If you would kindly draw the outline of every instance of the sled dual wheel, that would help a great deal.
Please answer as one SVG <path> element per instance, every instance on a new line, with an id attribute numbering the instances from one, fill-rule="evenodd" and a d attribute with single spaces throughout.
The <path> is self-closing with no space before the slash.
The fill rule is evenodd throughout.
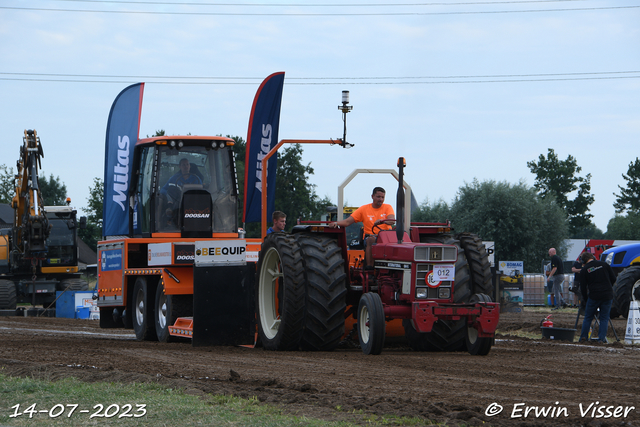
<path id="1" fill-rule="evenodd" d="M 161 279 L 157 287 L 155 298 L 155 313 L 154 318 L 155 322 L 155 330 L 158 341 L 163 342 L 170 342 L 177 341 L 178 337 L 171 336 L 169 333 L 169 327 L 175 324 L 178 317 L 188 317 L 192 316 L 193 299 L 191 295 L 166 295 L 164 283 Z"/>
<path id="2" fill-rule="evenodd" d="M 380 354 L 384 345 L 386 330 L 386 325 L 383 305 L 380 296 L 376 293 L 365 293 L 361 296 L 358 308 L 357 317 L 359 342 L 363 353 L 367 355 L 376 355 Z"/>
<path id="3" fill-rule="evenodd" d="M 133 327 L 137 341 L 153 341 L 157 340 L 156 331 L 153 324 L 154 312 L 151 293 L 146 278 L 138 277 L 135 282 L 133 293 L 133 310 L 132 315 Z"/>
<path id="4" fill-rule="evenodd" d="M 617 279 L 613 287 L 613 292 L 614 296 L 613 300 L 614 306 L 617 312 L 620 315 L 626 318 L 628 317 L 630 303 L 633 298 L 632 293 L 633 293 L 634 285 L 640 281 L 640 266 L 634 265 L 625 269 L 618 274 Z M 640 295 L 635 295 L 636 300 L 640 300 Z"/>
<path id="5" fill-rule="evenodd" d="M 10 309 L 8 310 L 16 309 L 17 305 L 17 298 L 16 287 L 13 281 L 7 280 L 0 280 L 0 309 Z"/>
<path id="6" fill-rule="evenodd" d="M 266 350 L 275 350 L 280 351 L 295 350 L 299 348 L 304 330 L 305 312 L 305 284 L 303 263 L 300 248 L 294 237 L 285 233 L 270 233 L 262 244 L 257 270 L 256 310 L 259 336 L 261 343 Z"/>
<path id="7" fill-rule="evenodd" d="M 470 325 L 467 325 L 467 332 L 466 343 L 467 351 L 472 355 L 481 355 L 483 356 L 488 354 L 493 344 L 493 337 L 479 337 L 477 329 Z M 491 298 L 485 294 L 476 294 L 471 297 L 470 303 L 483 302 L 491 302 Z"/>

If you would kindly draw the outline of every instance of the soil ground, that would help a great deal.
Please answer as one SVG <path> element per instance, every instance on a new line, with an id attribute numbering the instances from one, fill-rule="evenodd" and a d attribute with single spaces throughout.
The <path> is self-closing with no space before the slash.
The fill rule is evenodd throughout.
<path id="1" fill-rule="evenodd" d="M 427 353 L 413 352 L 401 344 L 385 349 L 380 356 L 364 356 L 359 349 L 347 346 L 332 352 L 275 352 L 237 347 L 193 347 L 187 342 L 169 343 L 137 342 L 129 329 L 100 329 L 98 321 L 54 318 L 0 317 L 0 372 L 13 376 L 30 376 L 52 380 L 72 376 L 84 381 L 135 382 L 159 382 L 174 387 L 181 387 L 194 394 L 231 394 L 247 398 L 255 396 L 261 401 L 281 406 L 291 413 L 329 420 L 363 420 L 361 413 L 415 417 L 458 425 L 533 426 L 563 425 L 570 426 L 640 426 L 640 349 L 623 343 L 627 319 L 613 319 L 620 343 L 609 330 L 609 344 L 580 344 L 541 338 L 540 321 L 551 312 L 526 310 L 522 313 L 501 313 L 495 345 L 487 356 L 472 356 L 467 353 Z M 573 328 L 577 313 L 566 309 L 553 315 L 554 327 Z M 531 339 L 514 336 L 529 331 Z"/>

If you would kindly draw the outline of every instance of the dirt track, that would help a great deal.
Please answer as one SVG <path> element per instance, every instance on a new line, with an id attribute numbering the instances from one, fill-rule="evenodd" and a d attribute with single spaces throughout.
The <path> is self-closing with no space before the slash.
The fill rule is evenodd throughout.
<path id="1" fill-rule="evenodd" d="M 540 335 L 540 322 L 545 314 L 538 313 L 502 313 L 498 329 L 500 333 L 488 357 L 475 357 L 465 353 L 417 353 L 402 347 L 385 349 L 381 356 L 364 356 L 359 349 L 347 348 L 328 353 L 299 352 L 275 353 L 262 350 L 230 347 L 194 348 L 187 343 L 136 342 L 130 330 L 100 330 L 97 321 L 47 318 L 0 317 L 0 367 L 5 374 L 53 379 L 73 376 L 85 381 L 155 382 L 186 388 L 191 393 L 223 393 L 246 397 L 256 396 L 262 401 L 281 405 L 292 413 L 331 420 L 363 419 L 350 414 L 354 409 L 370 413 L 420 417 L 460 425 L 535 426 L 555 425 L 640 426 L 640 348 L 623 345 L 626 319 L 615 319 L 614 324 L 622 342 L 606 345 L 574 344 L 544 339 L 526 339 L 509 336 L 509 331 L 524 330 Z M 572 328 L 577 315 L 566 312 L 554 315 L 555 327 Z M 581 416 L 580 403 L 584 411 L 592 404 L 611 408 L 598 417 L 598 411 Z M 545 417 L 531 412 L 524 418 L 526 407 L 551 408 Z M 628 408 L 627 416 L 616 416 L 615 407 Z M 486 414 L 497 410 L 498 405 L 504 410 L 492 417 Z M 610 330 L 610 342 L 615 340 Z"/>

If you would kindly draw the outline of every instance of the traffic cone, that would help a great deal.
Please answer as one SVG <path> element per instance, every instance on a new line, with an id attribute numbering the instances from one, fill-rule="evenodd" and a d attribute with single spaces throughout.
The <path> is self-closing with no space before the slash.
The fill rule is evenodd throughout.
<path id="1" fill-rule="evenodd" d="M 637 300 L 633 299 L 630 303 L 628 317 L 625 339 L 625 344 L 640 344 L 640 311 Z"/>

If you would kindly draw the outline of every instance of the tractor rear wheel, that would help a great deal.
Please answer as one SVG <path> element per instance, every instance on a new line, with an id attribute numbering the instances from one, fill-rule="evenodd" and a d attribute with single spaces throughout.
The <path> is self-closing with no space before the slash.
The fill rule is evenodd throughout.
<path id="1" fill-rule="evenodd" d="M 301 250 L 306 284 L 306 302 L 305 327 L 302 338 L 302 348 L 308 350 L 331 351 L 337 347 L 344 333 L 345 325 L 346 296 L 347 290 L 345 281 L 346 276 L 341 248 L 337 244 L 336 240 L 324 235 L 304 234 L 296 234 L 295 238 Z"/>
<path id="2" fill-rule="evenodd" d="M 489 258 L 482 240 L 475 234 L 465 232 L 457 234 L 455 238 L 460 241 L 460 245 L 464 251 L 469 265 L 471 276 L 472 288 L 471 290 L 472 294 L 484 294 L 490 297 L 493 295 L 493 286 Z"/>
<path id="3" fill-rule="evenodd" d="M 0 309 L 16 309 L 17 305 L 17 300 L 16 287 L 13 281 L 7 280 L 0 280 Z"/>
<path id="4" fill-rule="evenodd" d="M 412 321 L 409 319 L 403 319 L 402 323 L 404 328 L 405 333 L 405 337 L 407 341 L 409 346 L 415 351 L 434 351 L 435 349 L 430 343 L 428 339 L 428 333 L 421 333 L 416 330 L 413 325 Z"/>
<path id="5" fill-rule="evenodd" d="M 133 293 L 133 301 L 134 303 L 132 317 L 133 315 L 133 327 L 137 341 L 153 341 L 157 340 L 156 331 L 151 322 L 154 317 L 154 311 L 152 302 L 152 296 L 149 291 L 150 290 L 146 278 L 138 277 L 135 282 Z"/>
<path id="6" fill-rule="evenodd" d="M 478 337 L 478 330 L 472 326 L 467 325 L 467 329 L 466 346 L 469 353 L 473 355 L 487 355 L 489 352 L 493 344 L 493 337 Z M 491 298 L 485 294 L 476 294 L 472 296 L 470 303 L 481 302 L 491 302 Z"/>
<path id="7" fill-rule="evenodd" d="M 632 292 L 636 282 L 640 281 L 640 266 L 634 265 L 625 269 L 618 274 L 617 279 L 613 287 L 614 301 L 613 301 L 618 313 L 622 316 L 626 318 L 628 317 L 629 306 L 632 299 Z M 636 298 L 637 300 L 640 296 L 639 294 Z"/>
<path id="8" fill-rule="evenodd" d="M 193 299 L 191 295 L 166 295 L 164 285 L 161 281 L 158 285 L 156 292 L 155 303 L 155 330 L 159 342 L 170 342 L 177 341 L 178 337 L 174 337 L 169 334 L 169 327 L 173 325 L 178 317 L 188 317 L 192 315 Z"/>
<path id="9" fill-rule="evenodd" d="M 413 346 L 411 347 L 423 351 L 464 351 L 467 332 L 466 323 L 466 319 L 454 320 L 446 320 L 442 319 L 435 322 L 431 332 L 422 334 L 425 337 L 420 339 L 423 343 L 418 342 L 417 348 Z M 471 274 L 465 253 L 459 241 L 454 239 L 449 235 L 437 235 L 435 236 L 425 236 L 421 238 L 421 242 L 428 243 L 437 243 L 455 245 L 458 249 L 458 254 L 455 266 L 455 275 L 453 303 L 464 303 L 468 302 L 472 294 Z M 405 337 L 408 331 L 405 327 Z"/>
<path id="10" fill-rule="evenodd" d="M 370 292 L 362 294 L 360 300 L 357 313 L 358 335 L 361 348 L 364 354 L 369 355 L 376 355 L 380 354 L 384 345 L 386 330 L 386 325 L 383 305 L 380 297 L 377 293 Z"/>
<path id="11" fill-rule="evenodd" d="M 271 233 L 265 239 L 262 245 L 257 266 L 256 314 L 260 341 L 265 349 L 282 351 L 287 350 L 295 350 L 299 348 L 304 330 L 305 312 L 305 287 L 304 268 L 300 248 L 293 236 L 283 233 Z"/>

